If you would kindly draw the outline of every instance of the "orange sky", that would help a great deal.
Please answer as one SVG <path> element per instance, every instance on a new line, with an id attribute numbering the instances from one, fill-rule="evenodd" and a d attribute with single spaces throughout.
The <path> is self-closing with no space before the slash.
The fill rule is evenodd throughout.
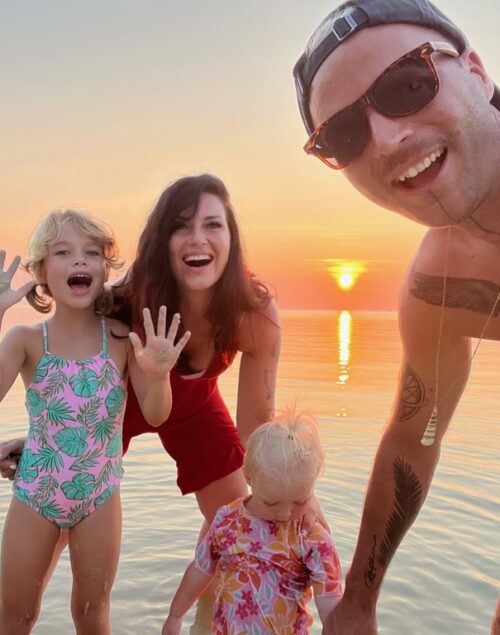
<path id="1" fill-rule="evenodd" d="M 0 180 L 0 244 L 11 254 L 24 252 L 31 227 L 43 213 L 59 205 L 83 208 L 108 221 L 115 229 L 124 256 L 131 258 L 142 223 L 164 186 L 179 175 L 210 170 L 225 179 L 236 206 L 251 268 L 276 289 L 281 308 L 364 309 L 395 309 L 400 280 L 423 232 L 421 227 L 366 202 L 344 179 L 301 151 L 306 136 L 296 108 L 291 69 L 311 30 L 337 3 L 325 0 L 255 0 L 251 4 L 226 0 L 192 0 L 183 4 L 175 0 L 82 0 L 69 3 L 64 0 L 26 0 L 21 3 L 4 3 L 0 11 L 0 29 L 2 77 Z M 439 6 L 467 30 L 493 77 L 500 78 L 496 36 L 487 19 L 496 12 L 497 0 L 437 0 Z M 365 270 L 351 291 L 341 291 L 328 271 L 332 259 L 361 261 Z"/>

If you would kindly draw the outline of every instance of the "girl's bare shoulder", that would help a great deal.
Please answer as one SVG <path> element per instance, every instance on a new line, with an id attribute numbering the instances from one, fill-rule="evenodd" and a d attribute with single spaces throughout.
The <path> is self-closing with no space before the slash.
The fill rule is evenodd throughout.
<path id="1" fill-rule="evenodd" d="M 3 339 L 13 342 L 23 342 L 28 345 L 35 341 L 42 341 L 42 323 L 38 323 L 32 325 L 18 324 L 12 327 L 3 335 Z"/>

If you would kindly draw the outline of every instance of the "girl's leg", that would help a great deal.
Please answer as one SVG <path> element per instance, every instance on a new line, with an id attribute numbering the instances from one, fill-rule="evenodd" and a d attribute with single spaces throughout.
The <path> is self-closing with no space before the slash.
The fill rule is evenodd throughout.
<path id="1" fill-rule="evenodd" d="M 199 539 L 205 534 L 219 507 L 247 494 L 247 486 L 242 467 L 223 478 L 213 482 L 201 490 L 195 492 L 199 508 L 205 519 L 201 529 Z M 210 635 L 214 605 L 216 580 L 214 580 L 197 602 L 196 611 L 194 622 L 190 629 L 190 635 Z"/>
<path id="2" fill-rule="evenodd" d="M 110 607 L 110 595 L 118 564 L 121 541 L 121 509 L 120 494 L 118 490 L 94 512 L 72 528 L 69 533 L 69 549 L 73 580 L 71 608 L 77 635 L 110 635 L 109 611 Z"/>
<path id="3" fill-rule="evenodd" d="M 11 635 L 26 635 L 31 632 L 39 614 L 42 594 L 57 561 L 58 553 L 56 549 L 61 532 L 57 526 L 17 499 L 13 498 L 5 521 L 2 541 L 0 591 L 0 633 Z"/>

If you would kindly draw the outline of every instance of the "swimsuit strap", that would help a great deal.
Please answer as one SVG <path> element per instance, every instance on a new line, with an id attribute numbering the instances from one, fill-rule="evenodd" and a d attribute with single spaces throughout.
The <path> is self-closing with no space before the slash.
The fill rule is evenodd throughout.
<path id="1" fill-rule="evenodd" d="M 101 330 L 102 338 L 101 353 L 101 357 L 105 358 L 109 357 L 107 345 L 107 328 L 106 321 L 104 317 L 105 316 L 101 316 Z"/>
<path id="2" fill-rule="evenodd" d="M 43 323 L 42 321 L 42 328 L 43 344 L 43 348 L 44 354 L 48 354 L 48 339 L 47 324 L 45 320 Z"/>

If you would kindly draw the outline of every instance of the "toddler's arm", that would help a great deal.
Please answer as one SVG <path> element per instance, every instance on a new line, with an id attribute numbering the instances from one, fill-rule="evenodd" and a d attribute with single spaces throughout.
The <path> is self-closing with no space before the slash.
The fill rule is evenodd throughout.
<path id="1" fill-rule="evenodd" d="M 181 352 L 191 335 L 188 331 L 174 344 L 180 320 L 179 314 L 174 315 L 169 329 L 166 335 L 166 306 L 160 307 L 156 334 L 149 309 L 144 309 L 144 328 L 146 336 L 146 343 L 144 348 L 138 335 L 132 332 L 128 335 L 134 348 L 135 358 L 129 362 L 129 373 L 133 387 L 143 414 L 148 423 L 155 427 L 160 426 L 168 417 L 171 411 L 172 399 L 170 380 L 170 372 L 175 365 Z"/>
<path id="2" fill-rule="evenodd" d="M 185 614 L 207 587 L 213 576 L 205 573 L 198 569 L 193 561 L 188 567 L 184 575 L 171 603 L 169 613 L 162 630 L 162 635 L 179 635 L 181 631 L 182 619 Z"/>

